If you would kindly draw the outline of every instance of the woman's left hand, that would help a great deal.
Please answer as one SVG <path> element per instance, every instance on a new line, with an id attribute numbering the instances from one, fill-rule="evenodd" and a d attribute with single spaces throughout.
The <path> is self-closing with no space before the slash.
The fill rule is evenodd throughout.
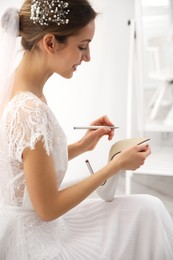
<path id="1" fill-rule="evenodd" d="M 108 140 L 112 140 L 112 139 L 114 135 L 114 129 L 112 129 L 109 127 L 107 126 L 114 126 L 112 122 L 111 122 L 107 116 L 102 116 L 102 117 L 92 122 L 90 125 L 94 126 L 106 126 L 99 129 L 93 130 L 89 129 L 80 141 L 82 150 L 87 151 L 93 150 L 101 138 L 106 135 L 108 136 Z"/>

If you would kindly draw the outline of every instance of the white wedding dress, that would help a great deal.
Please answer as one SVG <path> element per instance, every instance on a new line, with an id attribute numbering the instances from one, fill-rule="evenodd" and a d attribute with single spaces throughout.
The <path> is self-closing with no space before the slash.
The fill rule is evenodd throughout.
<path id="1" fill-rule="evenodd" d="M 33 94 L 29 92 L 21 92 L 16 95 L 8 104 L 0 123 L 0 260 L 173 260 L 173 223 L 167 211 L 160 200 L 150 195 L 142 195 L 120 196 L 116 197 L 112 202 L 106 202 L 100 199 L 89 199 L 84 201 L 76 207 L 54 221 L 46 222 L 41 221 L 36 214 L 33 208 L 28 194 L 23 172 L 22 153 L 25 148 L 29 148 L 34 149 L 36 142 L 41 139 L 44 143 L 47 154 L 53 156 L 58 182 L 60 187 L 67 168 L 67 149 L 66 138 L 61 128 L 49 107 Z"/>

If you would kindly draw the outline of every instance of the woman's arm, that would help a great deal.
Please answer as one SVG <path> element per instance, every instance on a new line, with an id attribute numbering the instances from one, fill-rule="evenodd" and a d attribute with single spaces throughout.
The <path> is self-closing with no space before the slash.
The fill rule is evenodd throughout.
<path id="1" fill-rule="evenodd" d="M 102 128 L 95 130 L 88 130 L 85 134 L 82 139 L 75 143 L 68 146 L 68 159 L 70 160 L 83 153 L 89 151 L 93 150 L 101 138 L 106 135 L 108 136 L 108 140 L 110 140 L 113 138 L 114 134 L 114 130 L 109 128 L 108 126 L 112 126 L 113 125 L 112 123 L 107 116 L 102 116 L 102 117 L 92 122 L 91 125 L 93 125 L 106 126 Z"/>
<path id="2" fill-rule="evenodd" d="M 62 190 L 57 190 L 57 177 L 55 172 L 54 163 L 52 157 L 47 155 L 42 141 L 40 141 L 35 145 L 35 150 L 25 149 L 23 155 L 24 171 L 27 188 L 34 208 L 38 216 L 44 221 L 50 221 L 59 217 L 73 208 L 81 202 L 95 190 L 99 186 L 106 180 L 119 171 L 125 169 L 133 170 L 139 167 L 143 164 L 145 159 L 150 153 L 150 149 L 145 147 L 140 146 L 136 146 L 123 152 L 115 157 L 109 164 L 104 167 L 94 174 L 76 184 L 72 185 L 72 186 Z"/>

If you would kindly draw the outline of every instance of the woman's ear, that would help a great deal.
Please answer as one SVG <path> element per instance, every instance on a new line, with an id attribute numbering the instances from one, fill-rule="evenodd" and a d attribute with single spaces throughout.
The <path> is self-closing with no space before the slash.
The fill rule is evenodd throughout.
<path id="1" fill-rule="evenodd" d="M 54 35 L 52 34 L 47 34 L 43 37 L 42 42 L 42 46 L 47 53 L 51 53 L 51 54 L 55 53 L 56 50 L 58 46 L 57 47 L 58 43 Z"/>

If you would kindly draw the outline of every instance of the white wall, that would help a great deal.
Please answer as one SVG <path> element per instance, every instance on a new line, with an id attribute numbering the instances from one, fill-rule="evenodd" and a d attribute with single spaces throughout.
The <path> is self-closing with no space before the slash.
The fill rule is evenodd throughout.
<path id="1" fill-rule="evenodd" d="M 20 7 L 23 2 L 22 0 L 8 0 L 4 1 L 1 1 L 0 4 L 0 14 L 3 13 L 3 12 L 6 8 L 11 7 L 20 8 Z"/>
<path id="2" fill-rule="evenodd" d="M 118 139 L 125 138 L 126 132 L 126 108 L 127 78 L 128 56 L 129 30 L 126 21 L 134 16 L 134 0 L 92 0 L 95 10 L 100 13 L 96 20 L 96 33 L 93 41 L 91 45 L 91 54 L 92 58 L 90 63 L 82 64 L 72 79 L 66 80 L 55 74 L 47 83 L 45 90 L 46 95 L 50 106 L 54 112 L 67 135 L 69 144 L 79 139 L 85 133 L 82 131 L 73 130 L 73 126 L 78 125 L 86 125 L 102 115 L 107 114 L 116 125 L 120 126 L 113 141 L 109 142 L 104 137 L 94 151 L 79 157 L 69 163 L 69 167 L 67 175 L 67 179 L 82 178 L 88 174 L 88 170 L 85 164 L 85 159 L 89 159 L 95 171 L 107 162 L 108 152 L 111 145 Z M 8 1 L 0 3 L 0 8 L 3 5 L 13 5 L 19 6 L 21 1 L 16 0 Z"/>

